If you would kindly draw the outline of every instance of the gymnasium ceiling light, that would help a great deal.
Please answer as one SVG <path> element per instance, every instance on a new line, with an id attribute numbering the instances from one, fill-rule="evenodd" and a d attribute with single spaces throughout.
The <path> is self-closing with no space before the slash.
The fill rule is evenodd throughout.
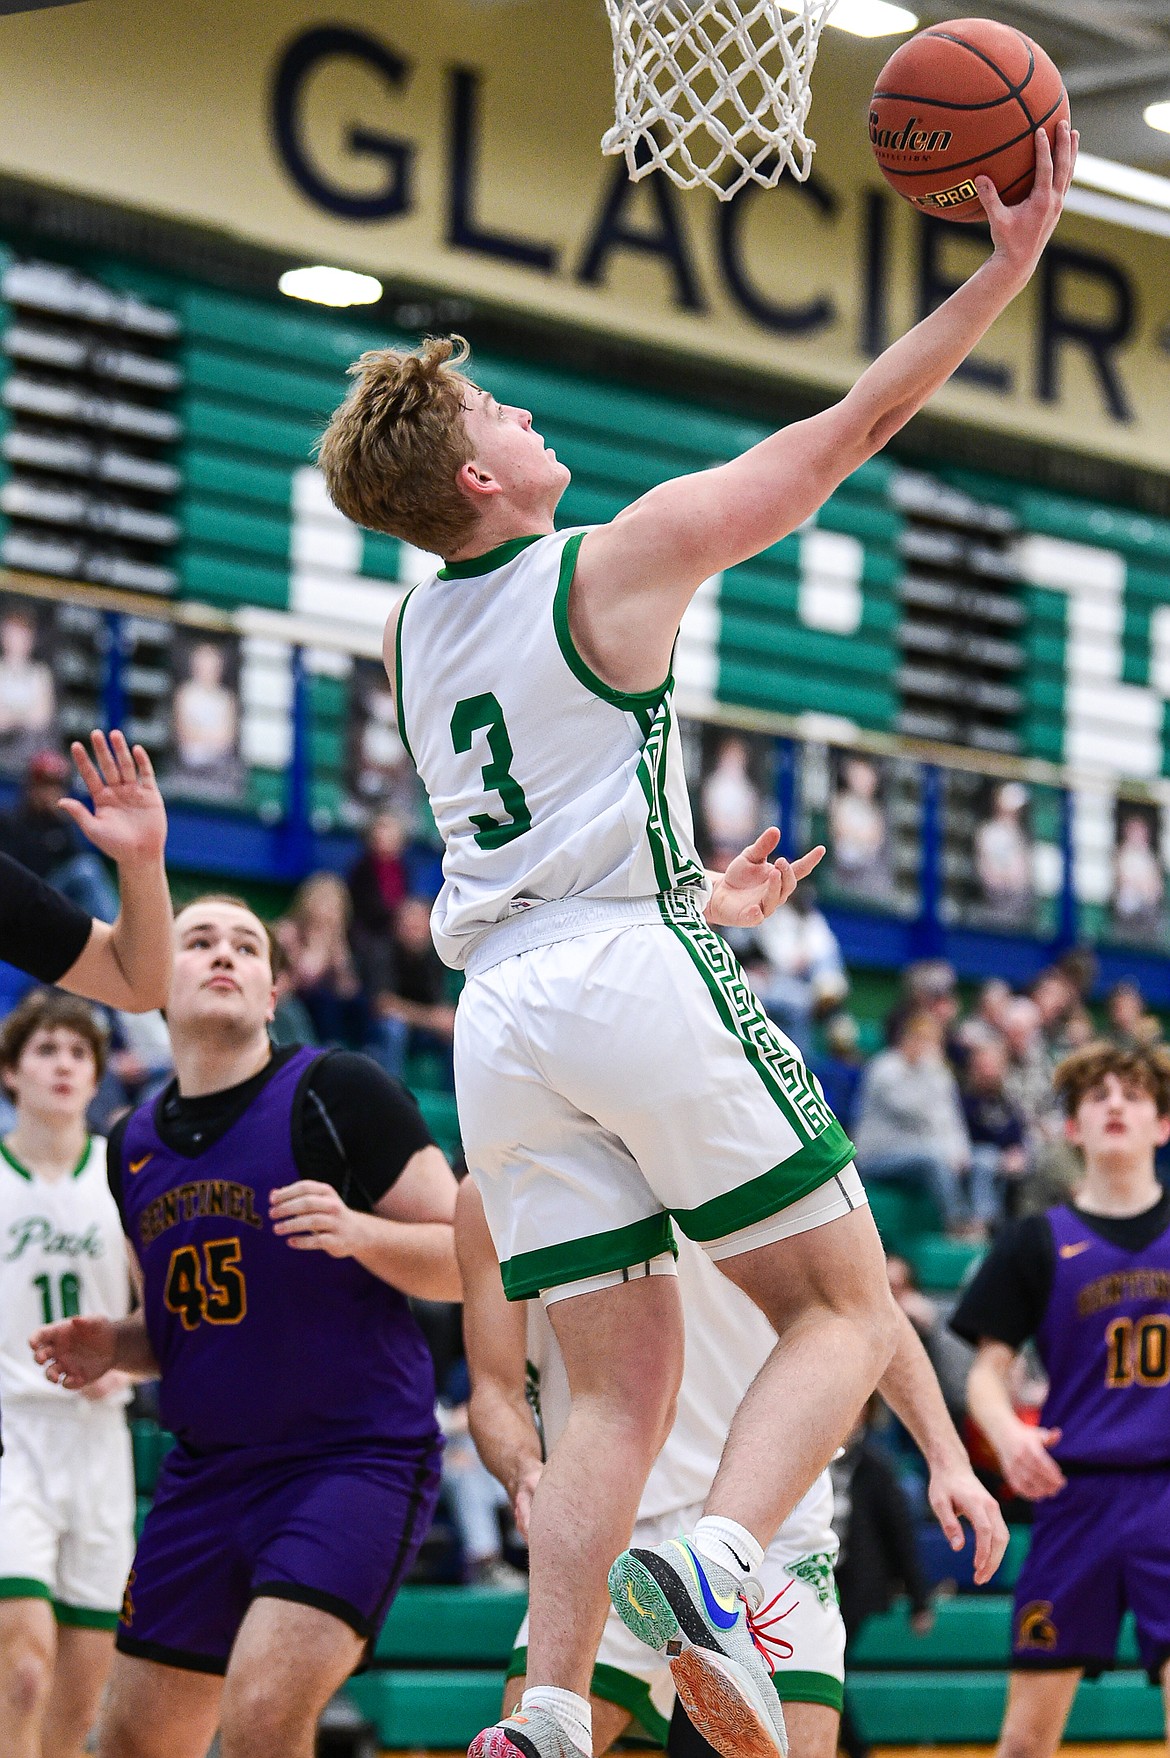
<path id="1" fill-rule="evenodd" d="M 336 308 L 373 304 L 382 298 L 384 289 L 380 281 L 372 276 L 325 265 L 314 265 L 289 270 L 280 275 L 278 289 L 287 296 Z"/>
<path id="2" fill-rule="evenodd" d="M 1146 107 L 1143 113 L 1143 119 L 1150 128 L 1165 133 L 1170 133 L 1170 99 L 1153 103 Z"/>
<path id="3" fill-rule="evenodd" d="M 1081 151 L 1074 172 L 1074 187 L 1069 191 L 1065 204 L 1068 211 L 1088 215 L 1107 222 L 1162 236 L 1170 236 L 1170 178 Z"/>
<path id="4" fill-rule="evenodd" d="M 891 3 L 891 0 L 840 0 L 827 20 L 829 26 L 844 30 L 859 37 L 872 38 L 905 33 L 916 29 L 919 21 L 916 15 L 906 7 Z M 797 13 L 801 7 L 781 1 L 783 11 Z"/>

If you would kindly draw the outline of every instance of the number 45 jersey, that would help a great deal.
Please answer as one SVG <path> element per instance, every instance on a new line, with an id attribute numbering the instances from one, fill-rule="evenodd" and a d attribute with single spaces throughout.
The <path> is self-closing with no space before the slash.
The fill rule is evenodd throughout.
<path id="1" fill-rule="evenodd" d="M 27 1398 L 66 1404 L 80 1396 L 50 1383 L 31 1355 L 28 1338 L 40 1326 L 79 1314 L 104 1313 L 119 1319 L 129 1311 L 129 1274 L 118 1212 L 107 1185 L 105 1140 L 92 1138 L 72 1174 L 52 1182 L 43 1181 L 0 1145 L 0 1397 L 5 1405 Z"/>
<path id="2" fill-rule="evenodd" d="M 414 1445 L 434 1435 L 434 1382 L 430 1356 L 404 1296 L 351 1259 L 336 1259 L 322 1251 L 296 1249 L 272 1230 L 270 1193 L 301 1178 L 292 1141 L 304 1080 L 322 1052 L 302 1048 L 280 1063 L 239 1117 L 203 1151 L 187 1155 L 167 1145 L 155 1122 L 156 1101 L 135 1111 L 124 1127 L 119 1167 L 123 1224 L 142 1268 L 144 1314 L 160 1374 L 160 1418 L 191 1451 L 290 1445 L 302 1450 L 371 1440 Z"/>
<path id="3" fill-rule="evenodd" d="M 398 618 L 394 684 L 401 736 L 421 775 L 444 846 L 444 883 L 431 917 L 435 944 L 448 965 L 463 967 L 479 939 L 501 922 L 537 904 L 570 898 L 625 900 L 685 889 L 707 901 L 709 885 L 696 855 L 680 743 L 671 703 L 672 679 L 643 694 L 616 691 L 595 675 L 574 647 L 569 625 L 569 591 L 584 531 L 513 540 L 475 559 L 447 566 L 407 594 Z"/>

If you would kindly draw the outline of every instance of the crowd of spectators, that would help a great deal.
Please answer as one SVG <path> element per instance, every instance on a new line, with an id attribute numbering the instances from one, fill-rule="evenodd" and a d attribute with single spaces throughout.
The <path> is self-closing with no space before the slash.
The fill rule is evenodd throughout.
<path id="1" fill-rule="evenodd" d="M 1071 952 L 1016 989 L 994 977 L 964 996 L 954 969 L 942 960 L 923 960 L 904 969 L 894 1003 L 881 1021 L 860 1019 L 849 1008 L 850 980 L 830 925 L 805 887 L 799 904 L 783 906 L 764 928 L 729 935 L 765 1010 L 803 1051 L 821 1082 L 826 1098 L 856 1142 L 860 1175 L 869 1186 L 900 1184 L 925 1192 L 940 1229 L 959 1242 L 984 1244 L 1007 1219 L 1044 1208 L 1068 1193 L 1078 1178 L 1077 1159 L 1067 1144 L 1051 1078 L 1060 1057 L 1099 1036 L 1127 1046 L 1156 1042 L 1163 1029 L 1133 980 L 1121 981 L 1091 1010 L 1097 968 L 1090 952 Z"/>

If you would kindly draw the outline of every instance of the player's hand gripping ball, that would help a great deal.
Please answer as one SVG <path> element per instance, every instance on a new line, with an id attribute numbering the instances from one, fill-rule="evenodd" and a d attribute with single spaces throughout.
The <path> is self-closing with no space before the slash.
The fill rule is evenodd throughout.
<path id="1" fill-rule="evenodd" d="M 870 106 L 869 133 L 877 163 L 891 186 L 923 212 L 942 219 L 969 222 L 987 219 L 974 182 L 978 175 L 990 177 L 1006 206 L 1016 205 L 1032 191 L 1035 169 L 1035 133 L 1042 127 L 1054 147 L 1058 124 L 1071 114 L 1060 72 L 1039 44 L 1011 26 L 984 19 L 964 19 L 933 26 L 915 35 L 895 51 L 879 75 Z"/>

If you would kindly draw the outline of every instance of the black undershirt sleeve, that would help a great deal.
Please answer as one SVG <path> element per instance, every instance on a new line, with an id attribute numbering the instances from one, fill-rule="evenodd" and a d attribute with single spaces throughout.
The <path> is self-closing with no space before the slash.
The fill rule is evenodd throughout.
<path id="1" fill-rule="evenodd" d="M 8 855 L 0 853 L 0 958 L 47 984 L 56 983 L 74 965 L 87 945 L 93 927 L 92 918 Z"/>
<path id="2" fill-rule="evenodd" d="M 1033 1215 L 1016 1222 L 1002 1233 L 959 1301 L 950 1319 L 951 1328 L 968 1343 L 976 1345 L 982 1340 L 998 1341 L 1018 1350 L 1036 1333 L 1043 1319 L 1051 1293 L 1055 1264 L 1055 1253 L 1051 1226 L 1044 1215 Z"/>
<path id="3" fill-rule="evenodd" d="M 120 1216 L 124 1233 L 126 1226 L 122 1195 L 122 1148 L 127 1124 L 131 1113 L 128 1112 L 116 1121 L 108 1131 L 106 1160 L 107 1170 L 107 1182 Z"/>
<path id="4" fill-rule="evenodd" d="M 368 1057 L 357 1052 L 337 1051 L 325 1055 L 309 1072 L 300 1098 L 299 1125 L 294 1133 L 294 1151 L 302 1176 L 331 1184 L 350 1207 L 368 1213 L 392 1187 L 413 1155 L 434 1141 L 413 1096 Z"/>

